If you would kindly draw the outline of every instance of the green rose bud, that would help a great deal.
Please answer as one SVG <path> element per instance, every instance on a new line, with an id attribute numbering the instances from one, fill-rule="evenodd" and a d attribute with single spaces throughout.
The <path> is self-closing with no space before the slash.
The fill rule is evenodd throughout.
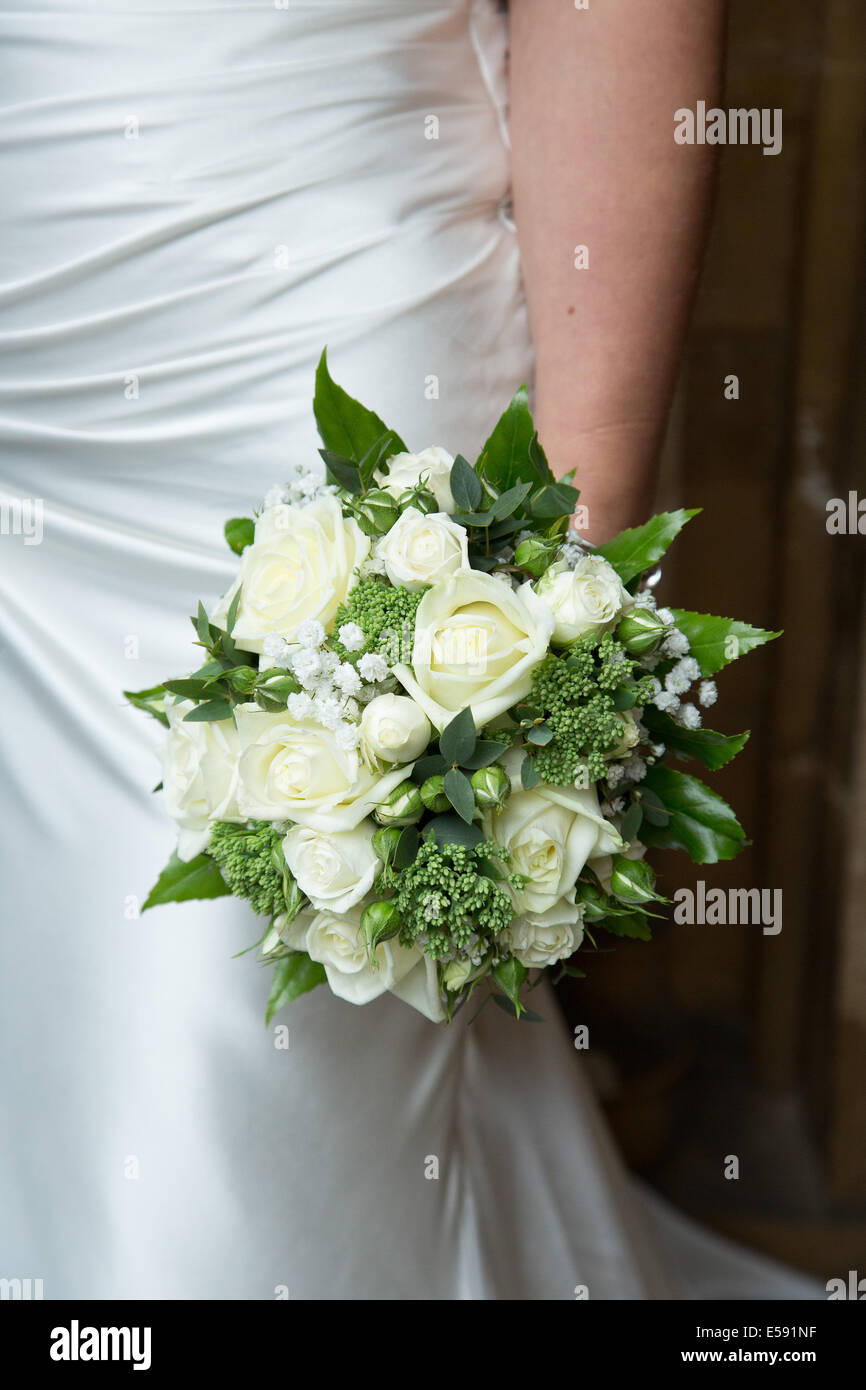
<path id="1" fill-rule="evenodd" d="M 393 858 L 401 836 L 401 828 L 389 826 L 381 826 L 373 835 L 372 846 L 374 852 L 384 865 L 389 865 Z"/>
<path id="2" fill-rule="evenodd" d="M 233 690 L 248 694 L 255 686 L 259 673 L 252 667 L 244 665 L 235 667 L 225 673 L 225 679 L 227 679 Z"/>
<path id="3" fill-rule="evenodd" d="M 576 885 L 576 901 L 584 906 L 584 916 L 587 921 L 598 921 L 609 915 L 609 908 L 606 895 L 599 885 L 582 880 Z"/>
<path id="4" fill-rule="evenodd" d="M 400 494 L 397 503 L 400 513 L 404 511 L 411 506 L 423 514 L 429 514 L 440 510 L 439 504 L 433 494 L 421 487 L 408 489 Z"/>
<path id="5" fill-rule="evenodd" d="M 400 783 L 374 810 L 374 817 L 382 826 L 397 827 L 405 827 L 418 821 L 423 813 L 425 804 L 422 799 L 422 794 L 417 785 L 407 780 Z"/>
<path id="6" fill-rule="evenodd" d="M 367 492 L 355 507 L 355 518 L 362 531 L 369 535 L 385 535 L 397 520 L 399 513 L 397 505 L 393 497 L 383 489 L 376 488 Z"/>
<path id="7" fill-rule="evenodd" d="M 471 779 L 476 805 L 483 809 L 499 809 L 504 805 L 510 793 L 510 780 L 504 769 L 497 763 L 473 772 Z"/>
<path id="8" fill-rule="evenodd" d="M 370 950 L 374 951 L 378 944 L 397 935 L 400 928 L 399 914 L 395 902 L 391 900 L 374 902 L 365 908 L 361 917 L 361 927 Z"/>
<path id="9" fill-rule="evenodd" d="M 617 639 L 634 655 L 643 655 L 653 650 L 671 630 L 657 615 L 654 611 L 646 608 L 636 608 L 620 622 L 616 632 Z"/>
<path id="10" fill-rule="evenodd" d="M 534 577 L 539 578 L 549 566 L 554 552 L 561 542 L 561 538 L 550 540 L 538 537 L 530 537 L 519 543 L 514 556 L 514 563 L 521 568 L 530 572 Z"/>
<path id="11" fill-rule="evenodd" d="M 444 778 L 440 774 L 427 779 L 420 787 L 420 797 L 427 810 L 439 812 L 447 810 L 451 804 L 444 790 Z"/>
<path id="12" fill-rule="evenodd" d="M 649 864 L 643 860 L 632 860 L 618 854 L 613 860 L 613 866 L 611 876 L 611 893 L 620 900 L 632 904 L 643 903 L 652 900 L 660 900 L 654 889 L 655 876 Z"/>

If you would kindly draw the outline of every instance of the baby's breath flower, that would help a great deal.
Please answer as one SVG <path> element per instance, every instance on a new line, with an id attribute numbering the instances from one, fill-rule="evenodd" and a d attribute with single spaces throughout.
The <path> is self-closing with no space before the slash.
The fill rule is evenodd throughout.
<path id="1" fill-rule="evenodd" d="M 699 702 L 702 706 L 707 707 L 712 705 L 716 702 L 718 695 L 717 687 L 715 682 L 711 680 L 705 680 L 700 683 L 698 696 Z"/>
<path id="2" fill-rule="evenodd" d="M 325 631 L 321 622 L 314 618 L 306 618 L 299 626 L 297 630 L 297 640 L 301 647 L 312 650 L 321 646 L 325 637 Z"/>
<path id="3" fill-rule="evenodd" d="M 701 723 L 701 714 L 697 707 L 691 703 L 685 703 L 681 705 L 677 715 L 677 722 L 687 729 L 694 730 L 700 727 Z"/>
<path id="4" fill-rule="evenodd" d="M 673 629 L 663 642 L 660 649 L 660 654 L 666 657 L 683 657 L 689 650 L 689 643 L 687 637 L 678 629 Z"/>
<path id="5" fill-rule="evenodd" d="M 340 626 L 338 634 L 339 640 L 348 653 L 359 651 L 365 646 L 365 637 L 362 628 L 355 622 L 349 622 Z"/>
<path id="6" fill-rule="evenodd" d="M 358 666 L 361 675 L 365 681 L 374 682 L 384 680 L 388 674 L 388 666 L 382 657 L 372 653 L 361 656 Z"/>

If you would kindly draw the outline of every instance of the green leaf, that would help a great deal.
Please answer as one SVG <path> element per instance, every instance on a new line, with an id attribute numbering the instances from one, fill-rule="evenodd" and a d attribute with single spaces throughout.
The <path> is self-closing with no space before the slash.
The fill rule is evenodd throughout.
<path id="1" fill-rule="evenodd" d="M 359 463 L 358 469 L 364 488 L 368 487 L 376 471 L 382 468 L 387 458 L 404 450 L 405 446 L 393 430 L 387 430 L 368 450 Z"/>
<path id="2" fill-rule="evenodd" d="M 287 1003 L 326 981 L 325 969 L 320 963 L 312 961 L 306 952 L 295 952 L 278 960 L 275 965 L 266 1013 L 266 1026 L 270 1023 L 275 1013 Z"/>
<path id="3" fill-rule="evenodd" d="M 358 464 L 388 431 L 388 427 L 376 414 L 362 405 L 334 382 L 329 373 L 327 361 L 327 350 L 323 350 L 316 372 L 314 400 L 313 404 L 317 427 L 325 449 L 345 460 Z M 394 452 L 404 452 L 407 448 L 398 434 L 393 433 Z"/>
<path id="4" fill-rule="evenodd" d="M 643 810 L 639 802 L 633 801 L 624 815 L 620 828 L 620 833 L 624 841 L 632 841 L 637 837 L 643 817 Z"/>
<path id="5" fill-rule="evenodd" d="M 166 681 L 163 689 L 184 699 L 200 700 L 208 692 L 219 688 L 218 684 L 212 680 L 204 679 L 189 678 Z"/>
<path id="6" fill-rule="evenodd" d="M 241 554 L 245 548 L 254 542 L 255 523 L 251 518 L 235 517 L 226 522 L 224 529 L 225 538 L 230 548 L 237 554 Z"/>
<path id="7" fill-rule="evenodd" d="M 480 828 L 475 823 L 468 824 L 458 816 L 440 815 L 435 817 L 422 827 L 422 837 L 427 838 L 433 837 L 439 844 L 456 844 L 472 848 L 483 842 L 484 836 Z"/>
<path id="8" fill-rule="evenodd" d="M 402 870 L 410 866 L 415 860 L 418 850 L 420 838 L 417 826 L 406 826 L 401 833 L 394 852 L 393 864 L 396 870 Z"/>
<path id="9" fill-rule="evenodd" d="M 526 736 L 527 742 L 540 747 L 546 746 L 553 740 L 554 736 L 553 730 L 548 726 L 544 724 L 533 727 L 529 730 Z"/>
<path id="10" fill-rule="evenodd" d="M 491 994 L 492 1001 L 512 1018 L 519 1018 L 526 1022 L 543 1022 L 543 1017 L 521 1005 L 519 1014 L 514 1003 L 504 995 L 495 992 Z"/>
<path id="11" fill-rule="evenodd" d="M 233 708 L 230 701 L 223 699 L 214 699 L 196 706 L 185 715 L 183 722 L 207 722 L 220 721 L 231 717 Z"/>
<path id="12" fill-rule="evenodd" d="M 618 711 L 624 711 L 633 708 L 637 703 L 637 688 L 633 685 L 625 685 L 618 688 L 614 691 L 612 699 L 614 709 Z"/>
<path id="13" fill-rule="evenodd" d="M 528 754 L 521 765 L 521 782 L 524 789 L 529 790 L 533 788 L 540 782 L 541 778 L 534 763 L 534 759 Z"/>
<path id="14" fill-rule="evenodd" d="M 453 807 L 464 821 L 468 823 L 472 823 L 475 806 L 474 793 L 471 783 L 463 772 L 452 768 L 445 773 L 443 785 L 445 793 Z"/>
<path id="15" fill-rule="evenodd" d="M 212 635 L 211 628 L 206 611 L 201 601 L 198 602 L 197 614 L 194 622 L 199 639 L 204 645 L 209 646 L 213 640 Z"/>
<path id="16" fill-rule="evenodd" d="M 625 584 L 653 565 L 663 556 L 671 542 L 693 516 L 697 515 L 700 509 L 680 509 L 675 511 L 659 513 L 641 526 L 624 530 L 610 541 L 598 547 L 596 552 L 607 559 Z"/>
<path id="17" fill-rule="evenodd" d="M 553 475 L 536 430 L 533 435 L 529 445 L 529 455 L 537 480 L 544 483 L 553 481 Z M 562 481 L 569 481 L 577 469 L 572 469 L 570 473 L 565 475 Z"/>
<path id="18" fill-rule="evenodd" d="M 579 490 L 566 483 L 550 483 L 533 495 L 528 509 L 532 517 L 541 520 L 551 520 L 564 516 L 571 516 L 575 509 L 580 495 Z"/>
<path id="19" fill-rule="evenodd" d="M 232 633 L 236 620 L 242 593 L 242 587 L 239 585 L 232 599 L 227 611 L 225 631 L 229 636 Z"/>
<path id="20" fill-rule="evenodd" d="M 517 391 L 487 440 L 476 464 L 476 472 L 501 492 L 520 482 L 528 482 L 534 485 L 539 481 L 539 466 L 543 453 L 537 443 L 537 438 L 528 404 L 528 394 L 525 384 Z"/>
<path id="21" fill-rule="evenodd" d="M 494 762 L 506 751 L 509 745 L 495 740 L 477 740 L 473 754 L 461 760 L 461 766 L 471 771 L 476 771 L 488 766 Z"/>
<path id="22" fill-rule="evenodd" d="M 175 851 L 143 904 L 142 911 L 159 905 L 196 899 L 209 899 L 231 894 L 230 890 L 223 880 L 216 862 L 204 852 L 187 862 L 181 861 Z"/>
<path id="23" fill-rule="evenodd" d="M 156 718 L 165 727 L 169 727 L 169 721 L 165 711 L 165 696 L 166 686 L 159 685 L 148 689 L 137 691 L 123 691 L 124 698 L 132 705 Z"/>
<path id="24" fill-rule="evenodd" d="M 359 468 L 351 461 L 326 448 L 321 448 L 319 452 L 325 464 L 328 477 L 331 482 L 355 496 L 362 494 L 364 486 Z"/>
<path id="25" fill-rule="evenodd" d="M 718 794 L 690 775 L 657 764 L 647 771 L 645 785 L 659 796 L 671 819 L 666 827 L 652 826 L 647 815 L 642 830 L 642 839 L 646 844 L 666 848 L 683 848 L 696 863 L 713 863 L 734 858 L 746 842 L 746 836 L 732 809 Z"/>
<path id="26" fill-rule="evenodd" d="M 440 754 L 430 754 L 422 757 L 415 762 L 411 776 L 413 781 L 420 785 L 430 777 L 444 774 L 449 765 Z"/>
<path id="27" fill-rule="evenodd" d="M 504 491 L 492 501 L 487 513 L 492 520 L 499 522 L 512 515 L 526 498 L 531 490 L 531 484 L 526 482 L 517 484 Z M 509 531 L 514 528 L 508 527 Z"/>
<path id="28" fill-rule="evenodd" d="M 515 957 L 511 956 L 500 962 L 494 967 L 492 973 L 494 978 L 508 999 L 513 1003 L 518 1017 L 523 1009 L 519 996 L 519 991 L 526 979 L 528 972 L 526 967 L 518 961 Z"/>
<path id="29" fill-rule="evenodd" d="M 673 609 L 673 613 L 676 625 L 689 640 L 691 654 L 697 661 L 703 676 L 710 677 L 732 661 L 754 649 L 782 635 L 780 631 L 764 630 L 733 619 L 683 610 Z"/>
<path id="30" fill-rule="evenodd" d="M 474 720 L 471 709 L 467 707 L 454 717 L 442 731 L 439 738 L 439 747 L 442 757 L 450 764 L 459 764 L 472 755 L 476 744 L 476 734 Z"/>
<path id="31" fill-rule="evenodd" d="M 725 735 L 706 728 L 688 729 L 678 724 L 668 715 L 647 705 L 644 710 L 643 721 L 659 742 L 682 757 L 695 759 L 711 770 L 718 770 L 727 764 L 742 750 L 749 738 L 750 731 L 732 735 Z"/>
<path id="32" fill-rule="evenodd" d="M 479 508 L 483 498 L 483 487 L 474 469 L 462 455 L 458 454 L 454 460 L 450 475 L 450 488 L 455 501 L 462 510 L 472 512 Z"/>
<path id="33" fill-rule="evenodd" d="M 613 935 L 630 939 L 649 941 L 653 938 L 649 921 L 646 914 L 639 912 L 601 918 L 596 925 Z"/>

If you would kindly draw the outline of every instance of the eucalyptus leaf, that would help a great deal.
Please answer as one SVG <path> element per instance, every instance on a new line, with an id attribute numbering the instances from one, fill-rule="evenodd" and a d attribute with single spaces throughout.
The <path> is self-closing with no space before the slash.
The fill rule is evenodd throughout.
<path id="1" fill-rule="evenodd" d="M 472 785 L 464 773 L 456 769 L 452 768 L 445 773 L 443 786 L 446 796 L 454 809 L 463 820 L 468 823 L 472 822 L 475 809 L 475 800 Z"/>
<path id="2" fill-rule="evenodd" d="M 184 716 L 184 722 L 211 722 L 220 721 L 231 717 L 233 708 L 230 701 L 223 699 L 214 699 L 196 706 Z"/>
<path id="3" fill-rule="evenodd" d="M 444 774 L 450 765 L 441 754 L 428 754 L 415 761 L 412 773 L 412 780 L 420 785 L 430 777 Z"/>
<path id="4" fill-rule="evenodd" d="M 163 726 L 168 727 L 169 722 L 165 709 L 165 696 L 166 688 L 163 684 L 154 687 L 138 691 L 123 691 L 124 698 L 136 708 L 143 711 L 158 720 Z"/>
<path id="5" fill-rule="evenodd" d="M 464 512 L 475 512 L 480 506 L 484 495 L 481 483 L 474 469 L 462 455 L 458 454 L 454 460 L 450 475 L 450 485 L 452 494 L 456 503 Z"/>
<path id="6" fill-rule="evenodd" d="M 508 749 L 509 745 L 495 740 L 478 740 L 475 745 L 474 752 L 468 757 L 461 760 L 461 766 L 471 771 L 476 771 L 488 766 L 497 760 Z M 441 767 L 436 771 L 442 771 Z"/>
<path id="7" fill-rule="evenodd" d="M 474 823 L 467 823 L 457 815 L 440 815 L 433 818 L 422 827 L 422 838 L 432 838 L 440 844 L 456 844 L 471 848 L 483 843 L 484 836 L 480 828 Z"/>
<path id="8" fill-rule="evenodd" d="M 536 786 L 541 780 L 533 759 L 529 754 L 524 759 L 521 768 L 521 782 L 524 789 L 530 790 Z"/>
<path id="9" fill-rule="evenodd" d="M 476 734 L 474 720 L 471 709 L 467 707 L 459 712 L 442 731 L 439 738 L 439 748 L 442 756 L 448 764 L 460 764 L 473 753 L 476 743 Z"/>
<path id="10" fill-rule="evenodd" d="M 547 725 L 541 724 L 530 729 L 526 736 L 527 741 L 532 744 L 541 747 L 547 746 L 554 739 L 554 733 Z"/>

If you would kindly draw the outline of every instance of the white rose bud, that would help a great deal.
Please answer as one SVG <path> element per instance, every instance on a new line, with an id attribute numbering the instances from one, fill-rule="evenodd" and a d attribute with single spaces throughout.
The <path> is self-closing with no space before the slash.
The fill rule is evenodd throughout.
<path id="1" fill-rule="evenodd" d="M 450 487 L 450 476 L 454 458 L 441 446 L 430 446 L 419 454 L 401 453 L 391 457 L 386 472 L 378 471 L 374 474 L 375 481 L 397 498 L 407 490 L 422 486 L 434 496 L 441 510 L 447 513 L 455 513 L 456 507 Z"/>
<path id="2" fill-rule="evenodd" d="M 600 555 L 585 555 L 571 571 L 563 561 L 559 561 L 547 570 L 536 586 L 537 592 L 553 613 L 555 621 L 553 642 L 565 644 L 587 634 L 600 635 L 613 629 L 622 615 L 633 607 L 633 601 L 612 566 Z"/>
<path id="3" fill-rule="evenodd" d="M 396 586 L 401 586 L 413 592 L 459 571 L 469 569 L 466 529 L 455 522 L 444 512 L 423 513 L 413 506 L 406 509 L 377 546 L 377 556 L 384 564 L 388 579 Z"/>
<path id="4" fill-rule="evenodd" d="M 431 724 L 419 705 L 411 697 L 386 694 L 374 698 L 365 708 L 361 720 L 361 735 L 365 749 L 373 758 L 387 762 L 404 764 L 414 761 L 426 750 L 431 738 Z"/>

